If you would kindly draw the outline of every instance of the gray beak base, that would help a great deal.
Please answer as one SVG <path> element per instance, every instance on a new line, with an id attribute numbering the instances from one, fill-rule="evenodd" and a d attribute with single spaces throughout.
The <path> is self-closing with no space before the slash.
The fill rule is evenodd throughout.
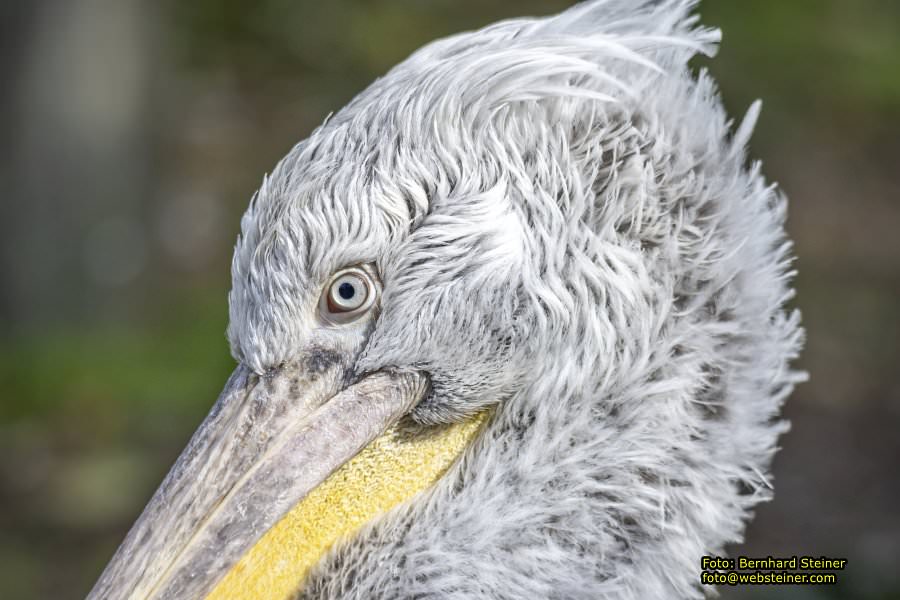
<path id="1" fill-rule="evenodd" d="M 88 600 L 203 598 L 252 545 L 301 499 L 413 407 L 427 391 L 427 378 L 419 372 L 376 372 L 334 395 L 340 384 L 340 368 L 333 367 L 312 376 L 297 369 L 285 368 L 259 377 L 240 365 L 229 379 L 221 395 L 125 539 L 89 595 Z"/>

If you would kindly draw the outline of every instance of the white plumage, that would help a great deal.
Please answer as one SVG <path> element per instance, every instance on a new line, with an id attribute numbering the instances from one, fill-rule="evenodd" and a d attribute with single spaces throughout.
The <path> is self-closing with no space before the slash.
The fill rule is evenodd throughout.
<path id="1" fill-rule="evenodd" d="M 760 108 L 755 103 L 735 130 L 706 71 L 693 74 L 687 63 L 697 53 L 713 55 L 720 34 L 697 25 L 692 0 L 587 2 L 552 18 L 508 21 L 429 44 L 377 81 L 290 152 L 263 184 L 245 216 L 234 260 L 229 334 L 235 357 L 259 373 L 330 342 L 312 323 L 321 284 L 342 265 L 374 262 L 384 283 L 381 313 L 373 328 L 353 334 L 357 374 L 390 367 L 426 370 L 434 390 L 412 413 L 422 424 L 455 421 L 485 406 L 497 407 L 485 433 L 434 490 L 373 523 L 360 535 L 337 547 L 312 574 L 303 598 L 699 598 L 700 557 L 739 541 L 752 507 L 773 495 L 767 475 L 778 435 L 787 429 L 777 411 L 801 375 L 788 367 L 803 343 L 798 314 L 783 308 L 790 295 L 790 244 L 784 235 L 785 199 L 746 159 L 744 148 Z"/>

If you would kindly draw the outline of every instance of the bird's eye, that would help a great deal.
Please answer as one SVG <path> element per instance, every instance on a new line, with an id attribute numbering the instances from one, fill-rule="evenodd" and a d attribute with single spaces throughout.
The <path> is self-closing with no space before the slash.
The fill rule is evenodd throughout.
<path id="1" fill-rule="evenodd" d="M 366 312 L 373 305 L 377 292 L 376 284 L 371 275 L 361 268 L 351 267 L 337 272 L 332 277 L 325 289 L 320 304 L 320 310 L 327 321 L 334 323 L 344 323 L 354 320 Z"/>

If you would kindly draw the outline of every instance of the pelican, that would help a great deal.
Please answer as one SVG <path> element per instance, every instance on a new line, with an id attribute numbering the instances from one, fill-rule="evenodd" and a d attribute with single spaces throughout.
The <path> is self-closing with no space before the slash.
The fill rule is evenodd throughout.
<path id="1" fill-rule="evenodd" d="M 702 598 L 701 556 L 724 554 L 726 545 L 739 542 L 755 505 L 772 497 L 770 463 L 786 424 L 778 415 L 782 403 L 803 376 L 789 366 L 803 345 L 799 314 L 791 309 L 792 249 L 785 232 L 786 199 L 748 159 L 745 148 L 760 110 L 757 101 L 738 125 L 728 120 L 710 75 L 687 64 L 695 54 L 714 55 L 720 32 L 699 25 L 693 0 L 600 0 L 580 4 L 554 17 L 511 20 L 430 43 L 388 72 L 291 150 L 263 181 L 243 218 L 232 264 L 228 336 L 237 367 L 211 410 L 102 574 L 89 599 L 348 598 L 546 598 L 623 599 Z"/>

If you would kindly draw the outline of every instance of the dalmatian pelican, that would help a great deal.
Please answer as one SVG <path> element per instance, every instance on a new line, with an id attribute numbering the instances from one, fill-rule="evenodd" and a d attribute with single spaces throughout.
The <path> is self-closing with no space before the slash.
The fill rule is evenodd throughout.
<path id="1" fill-rule="evenodd" d="M 90 599 L 313 598 L 545 598 L 624 599 L 701 598 L 700 559 L 740 540 L 754 505 L 771 497 L 770 463 L 785 425 L 779 407 L 802 376 L 788 366 L 803 345 L 799 314 L 784 307 L 792 295 L 791 245 L 784 231 L 786 199 L 747 158 L 745 147 L 760 109 L 755 102 L 738 125 L 728 120 L 710 75 L 687 65 L 692 56 L 714 54 L 720 33 L 699 24 L 693 0 L 601 0 L 584 3 L 550 18 L 511 20 L 428 44 L 375 82 L 292 150 L 263 181 L 243 218 L 233 260 L 228 335 L 237 367 L 211 410 L 102 574 Z"/>

